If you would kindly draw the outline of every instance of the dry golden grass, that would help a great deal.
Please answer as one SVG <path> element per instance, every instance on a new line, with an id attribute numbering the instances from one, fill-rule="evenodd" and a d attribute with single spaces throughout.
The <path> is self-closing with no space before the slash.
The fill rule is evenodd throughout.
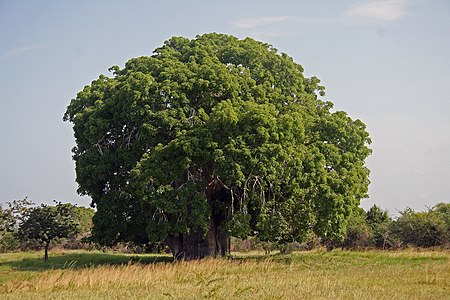
<path id="1" fill-rule="evenodd" d="M 204 298 L 217 299 L 450 299 L 450 254 L 445 252 L 358 252 L 334 251 L 329 253 L 325 252 L 308 252 L 289 255 L 278 255 L 269 257 L 261 255 L 248 255 L 229 260 L 225 259 L 208 259 L 197 261 L 170 263 L 160 263 L 93 266 L 79 269 L 71 268 L 46 270 L 27 280 L 12 279 L 5 282 L 0 286 L 0 298 L 5 299 L 196 299 Z"/>

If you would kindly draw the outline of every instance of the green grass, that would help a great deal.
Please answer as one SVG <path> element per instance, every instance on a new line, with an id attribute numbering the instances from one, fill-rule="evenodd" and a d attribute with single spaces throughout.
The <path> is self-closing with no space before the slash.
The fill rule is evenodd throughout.
<path id="1" fill-rule="evenodd" d="M 114 253 L 67 251 L 57 253 L 51 252 L 49 261 L 46 265 L 42 259 L 42 253 L 31 252 L 6 254 L 0 254 L 0 299 L 180 299 L 198 299 L 202 298 L 223 299 L 421 299 L 450 299 L 450 253 L 443 251 L 409 251 L 387 252 L 378 251 L 356 252 L 335 250 L 331 252 L 321 251 L 302 252 L 286 255 L 275 254 L 267 256 L 260 253 L 235 254 L 232 259 L 208 259 L 193 261 L 172 263 L 170 257 L 153 255 L 129 255 Z"/>

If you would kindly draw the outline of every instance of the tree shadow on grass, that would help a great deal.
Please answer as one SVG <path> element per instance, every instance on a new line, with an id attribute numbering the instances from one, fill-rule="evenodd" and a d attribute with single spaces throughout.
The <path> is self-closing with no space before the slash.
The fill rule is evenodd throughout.
<path id="1" fill-rule="evenodd" d="M 172 262 L 173 260 L 171 256 L 163 255 L 135 255 L 87 252 L 85 253 L 60 253 L 52 255 L 51 254 L 47 263 L 45 263 L 42 257 L 25 258 L 21 260 L 9 261 L 0 263 L 0 269 L 7 267 L 13 270 L 20 271 L 42 271 L 56 269 L 79 269 L 105 265 L 123 265 L 132 263 L 141 264 L 150 264 L 168 262 Z"/>
<path id="2" fill-rule="evenodd" d="M 288 264 L 292 263 L 293 259 L 293 258 L 292 254 L 287 254 L 276 252 L 272 253 L 265 254 L 267 253 L 251 254 L 247 254 L 243 256 L 239 256 L 233 255 L 230 258 L 231 260 L 239 262 L 251 261 L 258 262 L 275 262 L 279 263 Z"/>

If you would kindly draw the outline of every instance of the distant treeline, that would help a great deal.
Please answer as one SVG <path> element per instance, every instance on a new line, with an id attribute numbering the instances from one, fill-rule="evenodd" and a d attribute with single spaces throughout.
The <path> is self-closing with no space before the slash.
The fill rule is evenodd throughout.
<path id="1" fill-rule="evenodd" d="M 38 206 L 33 203 L 26 198 L 20 200 L 16 200 L 6 203 L 5 207 L 0 206 L 0 252 L 14 251 L 19 250 L 33 250 L 46 249 L 45 259 L 47 259 L 47 252 L 50 247 L 58 246 L 75 249 L 88 246 L 87 240 L 90 235 L 91 229 L 93 225 L 92 220 L 95 212 L 92 208 L 80 207 L 69 203 L 63 204 L 56 201 L 53 206 L 43 204 Z"/>
<path id="2" fill-rule="evenodd" d="M 433 247 L 450 248 L 450 203 L 440 203 L 426 211 L 416 212 L 412 209 L 408 208 L 401 212 L 399 216 L 395 218 L 390 217 L 388 212 L 375 205 L 367 211 L 361 208 L 354 210 L 348 222 L 345 236 L 343 240 L 333 240 L 321 239 L 313 235 L 309 236 L 306 241 L 285 244 L 263 242 L 251 237 L 245 240 L 237 239 L 232 239 L 232 251 L 264 250 L 268 252 L 278 250 L 285 252 L 297 250 L 309 250 L 318 247 L 356 249 L 374 248 L 379 249 L 394 249 L 412 247 L 421 247 L 426 248 Z M 101 248 L 90 240 L 92 225 L 92 218 L 96 212 L 92 209 L 68 204 L 57 203 L 53 206 L 42 205 L 36 207 L 26 198 L 22 200 L 16 200 L 0 208 L 0 252 L 43 249 L 51 243 L 51 247 L 58 246 L 72 249 Z M 165 245 L 118 245 L 117 249 L 128 251 L 165 251 Z"/>
<path id="3" fill-rule="evenodd" d="M 232 246 L 234 251 L 263 250 L 269 252 L 273 250 L 279 250 L 283 252 L 288 252 L 296 250 L 309 250 L 318 247 L 353 249 L 396 249 L 412 247 L 427 248 L 433 247 L 450 248 L 450 203 L 440 203 L 426 211 L 416 212 L 412 209 L 408 208 L 401 212 L 399 216 L 393 219 L 389 216 L 388 212 L 375 205 L 367 211 L 361 208 L 354 210 L 348 222 L 345 236 L 343 240 L 333 240 L 321 239 L 312 234 L 303 244 L 298 242 L 286 244 L 267 243 L 251 238 L 243 240 L 233 239 Z"/>
<path id="4" fill-rule="evenodd" d="M 412 209 L 408 208 L 401 212 L 397 218 L 393 219 L 389 216 L 387 212 L 375 205 L 366 212 L 361 207 L 353 212 L 348 224 L 346 236 L 341 245 L 346 248 L 371 247 L 385 249 L 407 247 L 450 247 L 450 203 L 440 203 L 424 212 L 416 212 Z"/>

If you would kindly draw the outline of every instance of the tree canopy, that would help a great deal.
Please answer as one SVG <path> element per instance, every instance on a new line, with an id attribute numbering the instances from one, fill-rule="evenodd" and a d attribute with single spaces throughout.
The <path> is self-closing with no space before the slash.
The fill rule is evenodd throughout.
<path id="1" fill-rule="evenodd" d="M 364 162 L 371 151 L 368 147 L 370 139 L 363 122 L 351 119 L 344 111 L 332 111 L 333 104 L 319 99 L 325 92 L 317 77 L 305 77 L 301 66 L 285 53 L 280 54 L 271 45 L 248 38 L 242 40 L 232 36 L 213 33 L 194 38 L 172 37 L 151 55 L 130 59 L 123 68 L 111 67 L 112 77 L 103 75 L 79 92 L 67 108 L 63 119 L 72 123 L 77 146 L 73 149 L 79 194 L 90 196 L 97 210 L 94 220 L 93 236 L 102 244 L 111 244 L 122 241 L 141 243 L 166 241 L 175 253 L 195 257 L 223 253 L 227 237 L 254 235 L 266 241 L 286 242 L 302 240 L 311 232 L 326 238 L 340 238 L 344 234 L 346 221 L 361 199 L 367 196 L 369 171 Z"/>

